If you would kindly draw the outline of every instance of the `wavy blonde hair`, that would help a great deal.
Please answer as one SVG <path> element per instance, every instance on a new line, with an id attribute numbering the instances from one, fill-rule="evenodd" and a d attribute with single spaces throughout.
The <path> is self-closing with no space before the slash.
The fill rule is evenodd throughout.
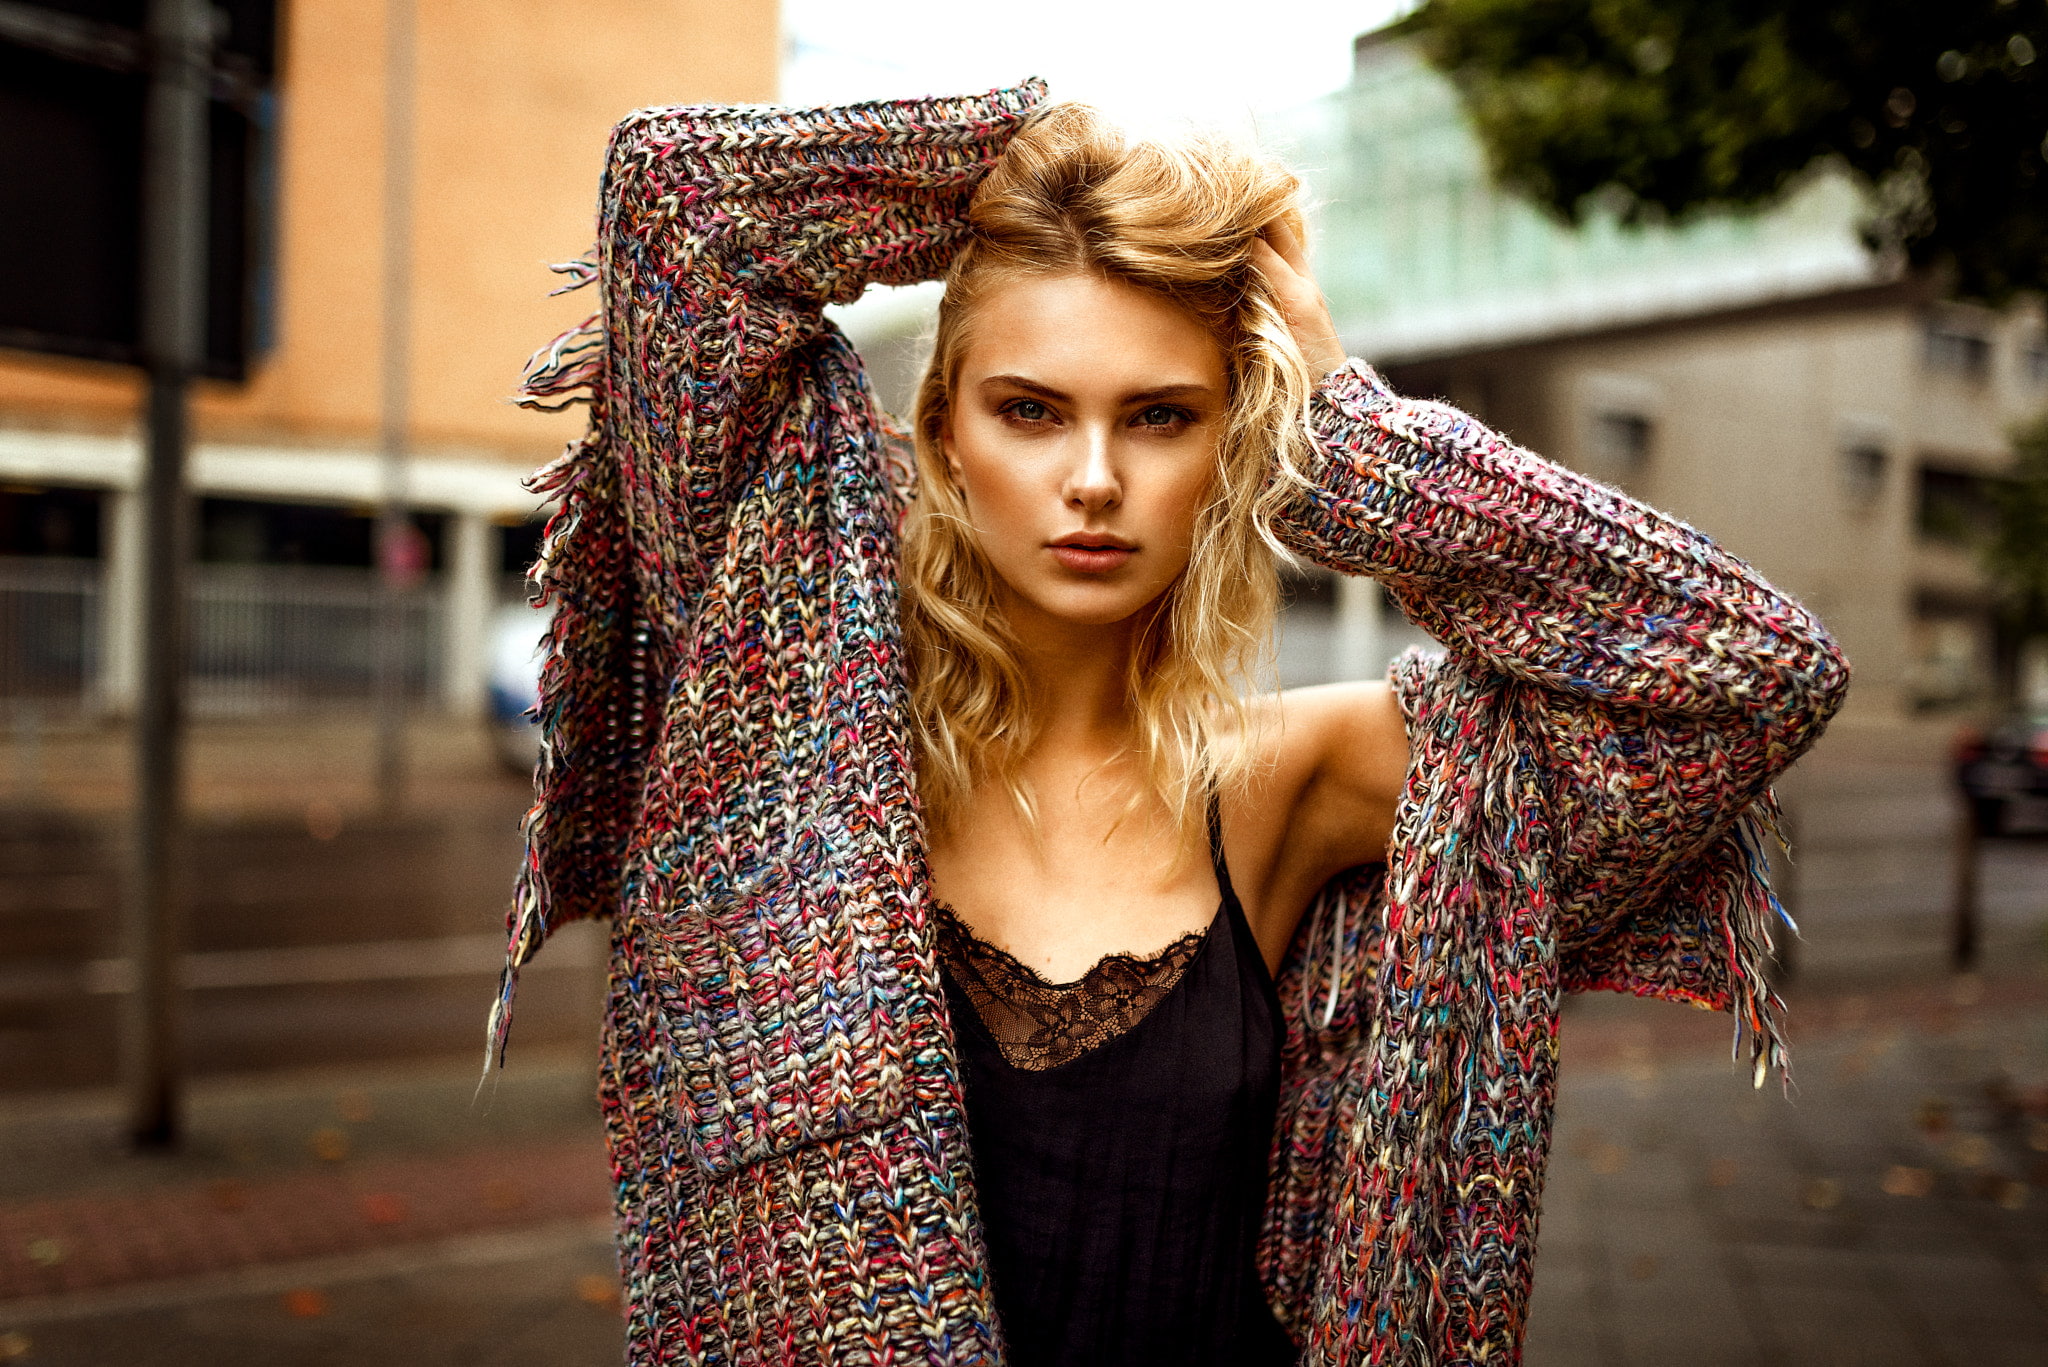
<path id="1" fill-rule="evenodd" d="M 920 489 L 903 538 L 902 608 L 921 794 L 928 821 L 943 830 L 980 781 L 1001 781 L 1033 824 L 1036 807 L 1019 771 L 1040 729 L 1017 648 L 1000 606 L 997 575 L 979 545 L 962 494 L 949 475 L 940 442 L 979 301 L 1016 279 L 1088 272 L 1168 299 L 1211 331 L 1222 349 L 1230 384 L 1210 495 L 1198 513 L 1189 568 L 1146 611 L 1128 672 L 1133 754 L 1148 785 L 1164 801 L 1185 845 L 1203 839 L 1208 792 L 1243 780 L 1253 760 L 1245 738 L 1251 721 L 1242 696 L 1266 663 L 1278 591 L 1268 506 L 1282 493 L 1274 469 L 1302 469 L 1311 379 L 1283 317 L 1252 264 L 1252 244 L 1275 221 L 1300 225 L 1298 177 L 1277 163 L 1215 138 L 1136 141 L 1085 104 L 1047 106 L 1024 125 L 975 193 L 969 211 L 972 233 L 949 271 L 931 356 L 917 392 L 913 425 Z"/>

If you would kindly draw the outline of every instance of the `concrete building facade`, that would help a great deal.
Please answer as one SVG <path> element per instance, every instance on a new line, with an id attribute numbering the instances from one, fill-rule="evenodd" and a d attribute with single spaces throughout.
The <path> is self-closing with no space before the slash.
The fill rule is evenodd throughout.
<path id="1" fill-rule="evenodd" d="M 1453 88 L 1408 47 L 1371 33 L 1359 39 L 1352 88 L 1297 115 L 1294 136 L 1321 198 L 1319 272 L 1350 348 L 1378 363 L 1398 389 L 1448 399 L 1531 448 L 1635 494 L 1707 531 L 1813 606 L 1839 635 L 1858 672 L 1848 717 L 1878 724 L 1989 699 L 1994 632 L 1989 589 L 1968 541 L 1982 514 L 1984 484 L 2009 466 L 2011 428 L 2048 410 L 2048 349 L 2037 304 L 1997 312 L 1947 303 L 1864 248 L 1857 229 L 1865 206 L 1847 182 L 1819 173 L 1768 213 L 1707 215 L 1681 224 L 1623 227 L 1609 212 L 1569 229 L 1496 188 Z"/>
<path id="2" fill-rule="evenodd" d="M 1537 450 L 1686 518 L 1796 592 L 1834 629 L 1856 667 L 1855 707 L 1867 720 L 1987 701 L 1992 675 L 1993 627 L 1988 586 L 1963 536 L 1978 491 L 2010 463 L 2009 430 L 2048 407 L 2048 380 L 2038 317 L 2027 310 L 2005 315 L 1940 305 L 1907 286 L 1880 286 L 1757 307 L 1388 364 L 1389 379 L 1407 391 L 1442 395 Z"/>
<path id="3" fill-rule="evenodd" d="M 475 712 L 483 700 L 486 624 L 501 594 L 501 576 L 532 532 L 504 534 L 538 511 L 520 481 L 581 427 L 581 412 L 533 415 L 506 401 L 528 353 L 589 312 L 586 296 L 549 297 L 548 263 L 576 257 L 588 246 L 605 136 L 618 117 L 643 104 L 772 100 L 781 52 L 775 0 L 622 0 L 583 20 L 533 0 L 417 0 L 410 304 L 409 500 L 435 523 L 436 691 L 457 712 Z M 272 338 L 243 383 L 202 382 L 195 403 L 194 493 L 201 498 L 258 508 L 303 506 L 361 519 L 377 497 L 385 77 L 384 6 L 335 0 L 283 0 L 274 217 L 274 296 L 258 329 Z M 0 350 L 0 490 L 21 503 L 82 491 L 99 494 L 95 563 L 74 567 L 96 595 L 93 701 L 118 713 L 133 694 L 141 377 L 123 367 Z M 33 580 L 63 555 L 30 542 L 0 548 L 0 579 Z"/>

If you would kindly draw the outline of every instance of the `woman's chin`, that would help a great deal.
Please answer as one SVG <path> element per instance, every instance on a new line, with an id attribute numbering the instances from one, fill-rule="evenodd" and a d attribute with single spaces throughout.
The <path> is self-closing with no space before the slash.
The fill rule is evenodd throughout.
<path id="1" fill-rule="evenodd" d="M 1037 615 L 1067 626 L 1109 627 L 1128 621 L 1147 607 L 1157 596 L 1123 586 L 1105 585 L 1064 585 L 1036 593 L 1021 595 Z"/>

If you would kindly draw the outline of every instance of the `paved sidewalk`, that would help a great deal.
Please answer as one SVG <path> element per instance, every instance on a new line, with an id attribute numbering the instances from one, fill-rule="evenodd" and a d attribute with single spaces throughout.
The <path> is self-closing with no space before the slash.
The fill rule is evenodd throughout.
<path id="1" fill-rule="evenodd" d="M 2048 946 L 1987 976 L 1878 992 L 1795 991 L 1796 1084 L 1754 1092 L 1727 1056 L 1727 1018 L 1613 997 L 1576 998 L 1567 1009 L 1561 1101 L 1543 1222 L 1527 1358 L 1530 1367 L 1822 1367 L 1870 1363 L 1991 1367 L 2048 1362 Z M 40 1364 L 470 1364 L 476 1367 L 595 1367 L 620 1360 L 603 1157 L 591 1096 L 593 1059 L 532 1055 L 510 1070 L 488 1108 L 469 1109 L 473 1074 L 445 1065 L 208 1083 L 196 1098 L 194 1141 L 183 1157 L 145 1160 L 119 1152 L 110 1098 L 11 1106 L 0 1126 L 0 1360 Z"/>
<path id="2" fill-rule="evenodd" d="M 12 1321 L 1 1308 L 0 1360 L 41 1367 L 335 1367 L 614 1367 L 624 1356 L 608 1220 L 595 1223 L 425 1245 L 327 1262 L 278 1265 L 253 1275 L 85 1299 L 57 1312 Z"/>
<path id="3" fill-rule="evenodd" d="M 1795 1017 L 1795 1083 L 1788 1100 L 1773 1083 L 1754 1093 L 1727 1057 L 1725 1021 L 1649 1003 L 1589 998 L 1568 1011 L 1556 1138 L 1542 1219 L 1527 1360 L 1529 1367 L 1874 1367 L 1890 1364 L 2037 1367 L 2048 1362 L 2048 979 L 2037 956 L 1992 980 L 1958 979 L 1942 989 L 1819 999 Z"/>
<path id="4" fill-rule="evenodd" d="M 475 1106 L 474 1058 L 525 796 L 468 734 L 426 734 L 408 817 L 383 823 L 369 813 L 363 731 L 335 724 L 204 727 L 195 750 L 196 965 L 224 981 L 193 993 L 191 1044 L 197 1068 L 191 1143 L 175 1158 L 139 1158 L 121 1147 L 118 1099 L 97 1087 L 111 1077 L 111 991 L 47 990 L 111 954 L 119 737 L 93 733 L 46 737 L 32 765 L 8 754 L 0 826 L 0 1080 L 0 1363 L 76 1365 L 596 1367 L 621 1360 L 606 1168 L 593 1096 L 600 937 L 582 926 L 548 950 L 523 988 L 511 1067 Z M 1844 733 L 1794 792 L 1802 849 L 1787 884 L 1808 930 L 1791 996 L 1795 1089 L 1754 1091 L 1728 1057 L 1728 1018 L 1606 996 L 1568 1003 L 1556 1139 L 1543 1215 L 1527 1359 L 1531 1367 L 1825 1367 L 1829 1364 L 2048 1365 L 2048 838 L 2000 842 L 1984 850 L 1985 976 L 1950 975 L 1945 941 L 1952 805 L 1936 736 L 1909 750 Z M 388 977 L 393 945 L 408 956 L 407 974 Z"/>
<path id="5" fill-rule="evenodd" d="M 446 1064 L 213 1080 L 195 1088 L 189 1143 L 175 1156 L 139 1156 L 122 1147 L 117 1099 L 106 1093 L 10 1100 L 0 1122 L 0 1362 L 103 1364 L 493 1363 L 516 1367 L 616 1362 L 621 1344 L 610 1240 L 610 1184 L 594 1100 L 595 1059 L 584 1052 L 523 1055 L 478 1097 L 474 1070 Z"/>

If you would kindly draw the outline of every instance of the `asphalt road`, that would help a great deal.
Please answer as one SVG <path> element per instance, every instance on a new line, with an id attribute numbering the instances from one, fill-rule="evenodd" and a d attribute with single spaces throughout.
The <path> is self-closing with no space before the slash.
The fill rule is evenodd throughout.
<path id="1" fill-rule="evenodd" d="M 368 814 L 365 734 L 334 723 L 208 728 L 195 746 L 195 814 L 189 846 L 188 1063 L 198 1077 L 325 1064 L 474 1056 L 494 987 L 528 786 L 498 769 L 473 735 L 428 729 L 419 736 L 419 777 L 405 815 L 387 820 Z M 0 790 L 0 1092 L 106 1085 L 116 1079 L 116 1018 L 126 969 L 119 957 L 120 802 L 104 776 L 122 760 L 117 737 L 86 734 L 48 742 L 35 790 Z M 1796 848 L 1780 885 L 1804 932 L 1792 961 L 1802 979 L 1831 986 L 1902 981 L 1947 971 L 1957 811 L 1938 748 L 1848 734 L 1830 739 L 1782 785 Z M 513 1047 L 585 1044 L 594 1037 L 602 995 L 602 930 L 578 925 L 553 941 L 522 981 Z M 2048 926 L 2048 819 L 2026 833 L 1986 843 L 1980 851 L 1983 952 L 1992 957 L 2038 942 Z"/>
<path id="2" fill-rule="evenodd" d="M 420 733 L 417 783 L 400 819 L 372 817 L 363 727 L 283 724 L 204 728 L 195 742 L 188 1020 L 193 1135 L 178 1156 L 146 1158 L 121 1149 L 114 1032 L 124 973 L 116 930 L 121 825 L 118 736 L 50 737 L 32 763 L 0 750 L 0 1237 L 0 1362 L 597 1364 L 618 1361 L 620 1337 L 605 1215 L 604 1162 L 590 1087 L 603 964 L 599 928 L 568 927 L 526 975 L 503 1092 L 484 1106 L 473 1099 L 483 1015 L 493 988 L 527 787 L 456 731 Z M 1956 813 L 1937 744 L 1833 735 L 1782 788 L 1798 849 L 1780 884 L 1805 928 L 1789 984 L 1796 1090 L 1753 1092 L 1727 1058 L 1726 1019 L 1602 994 L 1567 1003 L 1556 1130 L 1527 1356 L 1533 1367 L 2037 1363 L 2048 1322 L 2048 824 L 1980 849 L 1983 975 L 1956 978 L 1947 959 Z"/>

